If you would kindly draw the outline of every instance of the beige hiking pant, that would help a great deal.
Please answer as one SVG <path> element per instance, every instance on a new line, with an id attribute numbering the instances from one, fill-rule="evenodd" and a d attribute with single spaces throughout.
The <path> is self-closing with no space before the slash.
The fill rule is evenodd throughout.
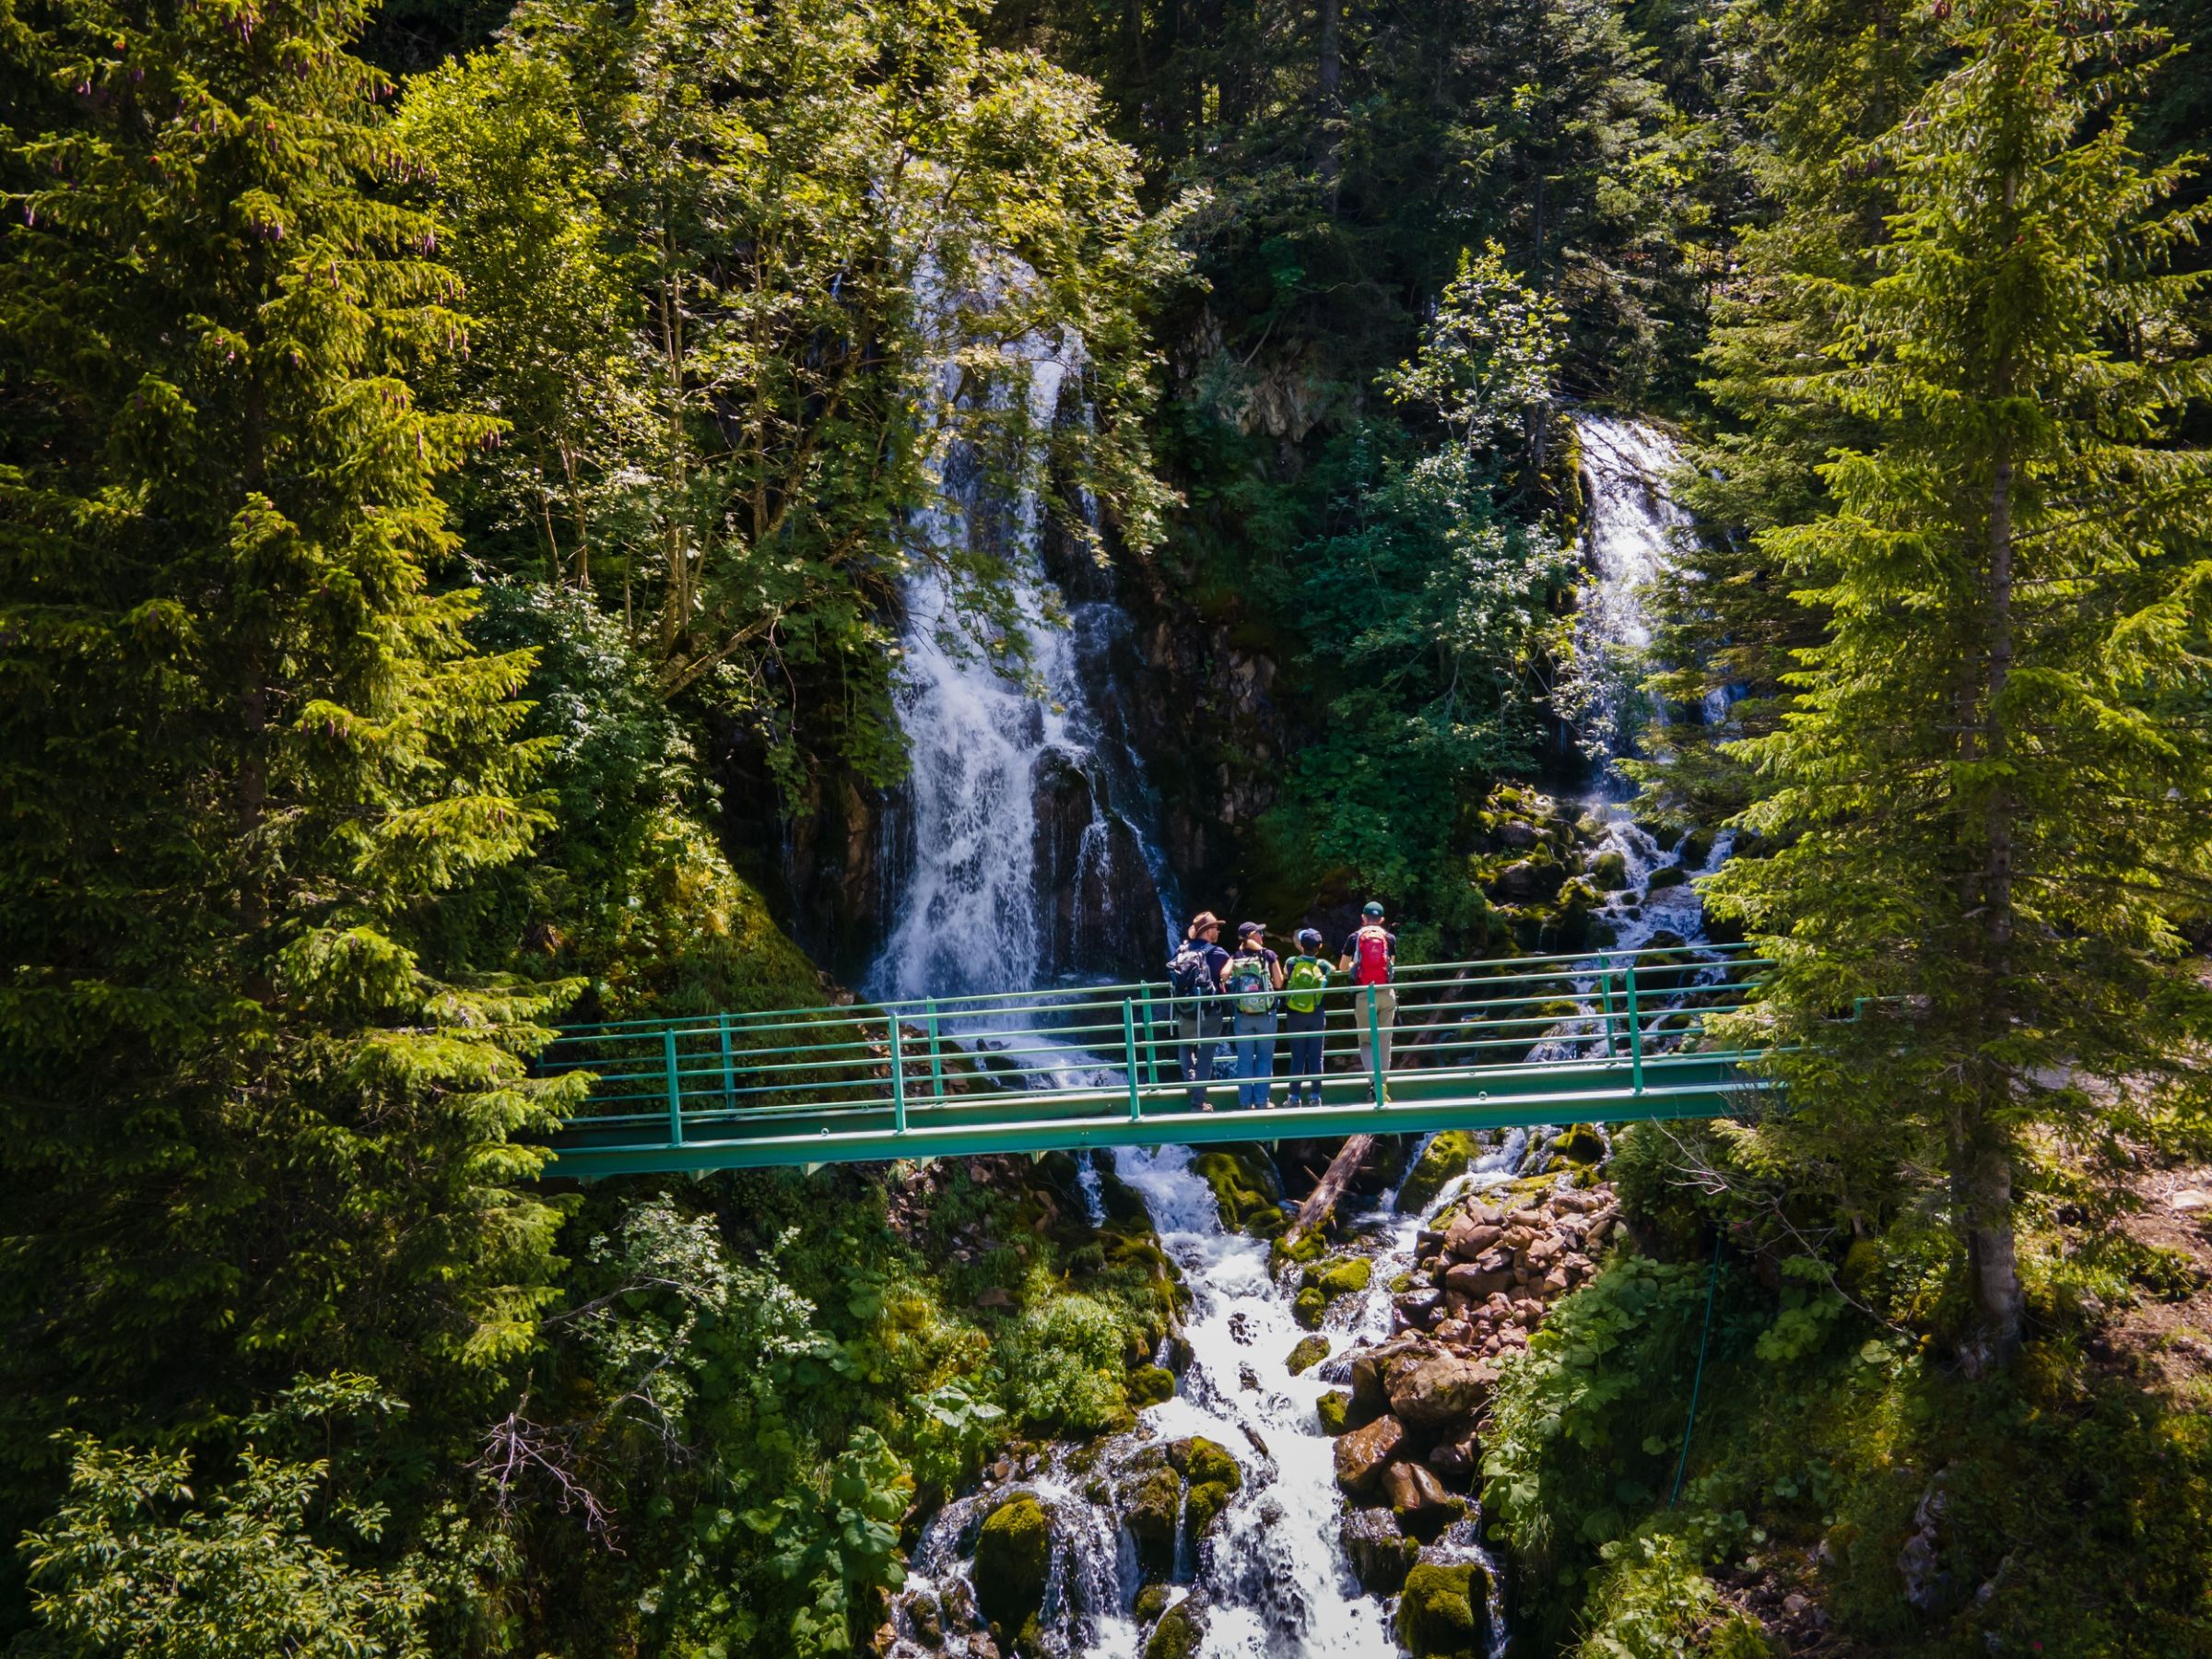
<path id="1" fill-rule="evenodd" d="M 1394 987 L 1387 985 L 1360 987 L 1352 1003 L 1361 1068 L 1370 1076 L 1373 1074 L 1375 1060 L 1371 1041 L 1370 1000 L 1373 1003 L 1374 1036 L 1380 1046 L 1381 1068 L 1386 1073 L 1391 1068 L 1393 1028 L 1397 1009 L 1397 997 Z"/>

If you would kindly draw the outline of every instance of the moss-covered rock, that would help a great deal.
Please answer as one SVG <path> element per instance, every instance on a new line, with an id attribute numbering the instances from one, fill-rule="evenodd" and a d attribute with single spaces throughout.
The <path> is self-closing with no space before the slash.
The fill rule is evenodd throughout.
<path id="1" fill-rule="evenodd" d="M 1274 1217 L 1274 1230 L 1279 1231 L 1283 1223 L 1278 1206 L 1282 1192 L 1271 1159 L 1257 1148 L 1234 1146 L 1211 1148 L 1195 1156 L 1191 1167 L 1213 1190 L 1224 1227 L 1252 1231 L 1255 1218 Z M 1260 1220 L 1260 1230 L 1267 1229 L 1267 1221 Z"/>
<path id="2" fill-rule="evenodd" d="M 1124 1385 L 1128 1402 L 1133 1409 L 1141 1409 L 1162 1403 L 1175 1394 L 1176 1382 L 1173 1372 L 1161 1366 L 1147 1364 L 1131 1369 Z"/>
<path id="3" fill-rule="evenodd" d="M 1406 1574 L 1397 1618 L 1398 1641 L 1418 1659 L 1484 1659 L 1488 1648 L 1489 1631 L 1487 1577 L 1477 1563 L 1443 1564 L 1418 1561 Z"/>
<path id="4" fill-rule="evenodd" d="M 1150 1634 L 1143 1651 L 1143 1659 L 1194 1659 L 1202 1644 L 1205 1630 L 1203 1612 L 1191 1597 L 1186 1597 L 1162 1614 Z"/>
<path id="5" fill-rule="evenodd" d="M 1351 1395 L 1347 1390 L 1331 1390 L 1320 1395 L 1315 1405 L 1323 1431 L 1333 1437 L 1345 1433 Z"/>
<path id="6" fill-rule="evenodd" d="M 1688 879 L 1688 874 L 1679 865 L 1670 865 L 1653 869 L 1647 881 L 1646 895 L 1683 885 Z"/>
<path id="7" fill-rule="evenodd" d="M 1011 1630 L 1018 1628 L 1041 1607 L 1051 1560 L 1050 1519 L 1035 1497 L 1018 1494 L 994 1510 L 983 1523 L 975 1547 L 972 1576 L 978 1604 L 987 1618 Z"/>
<path id="8" fill-rule="evenodd" d="M 1684 837 L 1681 845 L 1680 862 L 1683 866 L 1693 869 L 1701 869 L 1710 858 L 1715 840 L 1714 831 L 1701 827 L 1691 830 Z"/>
<path id="9" fill-rule="evenodd" d="M 1147 1452 L 1121 1486 L 1117 1500 L 1122 1520 L 1135 1541 L 1140 1562 L 1163 1573 L 1172 1569 L 1175 1540 L 1182 1508 L 1182 1479 L 1158 1451 Z"/>
<path id="10" fill-rule="evenodd" d="M 1479 1147 L 1472 1131 L 1448 1130 L 1435 1135 L 1400 1187 L 1396 1206 L 1402 1211 L 1417 1211 L 1427 1207 L 1449 1181 L 1466 1172 Z"/>
<path id="11" fill-rule="evenodd" d="M 1317 1288 L 1308 1287 L 1300 1289 L 1293 1300 L 1292 1308 L 1293 1317 L 1300 1325 L 1309 1330 L 1317 1330 L 1324 1316 L 1326 1309 L 1326 1298 Z"/>
<path id="12" fill-rule="evenodd" d="M 1169 1583 L 1155 1581 L 1142 1585 L 1133 1601 L 1133 1613 L 1140 1624 L 1148 1624 L 1159 1618 L 1172 1592 Z"/>
<path id="13" fill-rule="evenodd" d="M 1320 1290 L 1325 1299 L 1334 1300 L 1338 1296 L 1364 1291 L 1371 1281 L 1372 1265 L 1366 1257 L 1344 1257 L 1308 1267 L 1300 1278 L 1303 1286 Z"/>
<path id="14" fill-rule="evenodd" d="M 1599 1132 L 1591 1125 L 1583 1124 L 1572 1125 L 1553 1139 L 1548 1149 L 1562 1161 L 1579 1164 L 1593 1164 L 1602 1159 L 1606 1150 L 1605 1142 Z"/>
<path id="15" fill-rule="evenodd" d="M 1348 1509 L 1340 1524 L 1340 1540 L 1352 1567 L 1355 1579 L 1368 1594 L 1387 1595 L 1399 1592 L 1418 1557 L 1418 1544 L 1402 1535 L 1394 1517 L 1385 1509 Z"/>
<path id="16" fill-rule="evenodd" d="M 1181 1473 L 1188 1482 L 1184 1512 L 1192 1535 L 1202 1537 L 1243 1484 L 1242 1471 L 1233 1457 L 1218 1443 L 1201 1436 L 1171 1441 L 1165 1449 L 1169 1465 Z"/>
<path id="17" fill-rule="evenodd" d="M 1270 1248 L 1271 1261 L 1277 1269 L 1287 1265 L 1312 1263 L 1325 1254 L 1328 1247 L 1326 1239 L 1317 1229 L 1295 1235 L 1286 1234 L 1275 1240 Z"/>
<path id="18" fill-rule="evenodd" d="M 1622 890 L 1630 885 L 1625 857 L 1618 850 L 1609 850 L 1599 854 L 1593 866 L 1591 874 L 1595 886 L 1602 891 L 1609 892 Z"/>
<path id="19" fill-rule="evenodd" d="M 1327 1358 L 1332 1345 L 1328 1337 L 1316 1334 L 1303 1338 L 1296 1344 L 1286 1359 L 1286 1366 L 1292 1375 L 1300 1374 Z"/>

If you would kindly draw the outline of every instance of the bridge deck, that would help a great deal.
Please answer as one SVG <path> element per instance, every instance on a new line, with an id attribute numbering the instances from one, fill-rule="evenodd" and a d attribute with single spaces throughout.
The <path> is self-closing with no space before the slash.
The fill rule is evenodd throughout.
<path id="1" fill-rule="evenodd" d="M 1217 1076 L 1206 1091 L 1212 1112 L 1194 1109 L 1179 1066 L 1183 1048 L 1248 1050 L 1253 1040 L 1225 1031 L 1234 1010 L 1219 998 L 1201 1009 L 1154 982 L 581 1027 L 563 1031 L 543 1060 L 548 1069 L 594 1073 L 587 1108 L 556 1135 L 553 1175 L 574 1177 L 1106 1147 L 1720 1115 L 1757 1083 L 1745 1069 L 1759 1053 L 1710 1045 L 1706 1020 L 1747 1005 L 1767 963 L 1735 946 L 1434 964 L 1400 969 L 1393 1065 L 1384 1077 L 1366 1039 L 1383 1020 L 1372 997 L 1346 985 L 1324 992 L 1324 1101 L 1287 1106 L 1288 1041 L 1277 1032 L 1270 1110 L 1238 1110 L 1234 1080 Z"/>

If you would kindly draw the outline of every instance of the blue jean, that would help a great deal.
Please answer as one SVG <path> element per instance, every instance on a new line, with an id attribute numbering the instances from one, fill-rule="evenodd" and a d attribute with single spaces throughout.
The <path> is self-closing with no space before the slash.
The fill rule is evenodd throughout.
<path id="1" fill-rule="evenodd" d="M 1241 1107 L 1263 1107 L 1268 1103 L 1276 1043 L 1277 1016 L 1272 1010 L 1263 1014 L 1235 1013 L 1233 1026 L 1233 1041 L 1237 1057 L 1238 1102 Z"/>
<path id="2" fill-rule="evenodd" d="M 1326 1010 L 1316 1008 L 1307 1013 L 1289 1008 L 1284 1016 L 1284 1030 L 1288 1041 L 1288 1100 L 1295 1105 L 1306 1099 L 1318 1105 L 1322 1099 L 1323 1053 Z"/>
<path id="3" fill-rule="evenodd" d="M 1213 1074 L 1216 1043 L 1224 1025 L 1220 1011 L 1209 1006 L 1186 1004 L 1177 1008 L 1177 1035 L 1178 1059 L 1182 1078 L 1188 1087 L 1189 1102 L 1194 1108 L 1205 1105 L 1207 1084 Z"/>

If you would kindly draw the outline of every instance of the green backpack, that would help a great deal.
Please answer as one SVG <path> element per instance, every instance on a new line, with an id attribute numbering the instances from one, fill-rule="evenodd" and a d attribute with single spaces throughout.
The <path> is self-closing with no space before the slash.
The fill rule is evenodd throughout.
<path id="1" fill-rule="evenodd" d="M 1270 1012 L 1273 1006 L 1272 980 L 1265 959 L 1253 954 L 1241 953 L 1231 958 L 1222 975 L 1224 992 L 1235 996 L 1238 1012 L 1258 1016 Z"/>
<path id="2" fill-rule="evenodd" d="M 1322 992 L 1328 981 L 1328 970 L 1321 959 L 1307 954 L 1292 958 L 1286 967 L 1286 1004 L 1292 1011 L 1310 1014 L 1321 1006 Z"/>

